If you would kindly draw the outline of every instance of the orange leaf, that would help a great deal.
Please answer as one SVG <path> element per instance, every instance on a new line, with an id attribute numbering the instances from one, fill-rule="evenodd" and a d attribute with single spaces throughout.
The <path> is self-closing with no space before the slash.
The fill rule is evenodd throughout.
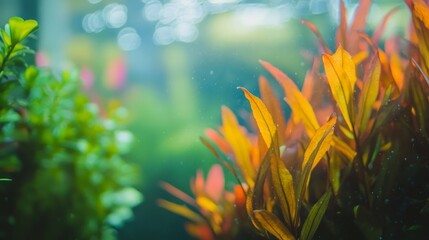
<path id="1" fill-rule="evenodd" d="M 324 54 L 323 56 L 323 61 L 326 73 L 333 97 L 337 103 L 340 110 L 346 123 L 350 130 L 352 130 L 353 99 L 354 89 L 356 78 L 355 65 L 349 53 L 340 46 L 337 50 L 332 56 Z"/>
<path id="2" fill-rule="evenodd" d="M 283 144 L 284 135 L 285 131 L 285 120 L 283 111 L 280 102 L 276 97 L 266 78 L 262 76 L 259 79 L 259 85 L 262 99 L 269 111 L 272 115 L 274 122 L 277 127 L 278 130 L 280 143 Z"/>
<path id="3" fill-rule="evenodd" d="M 235 159 L 247 184 L 252 188 L 254 184 L 255 170 L 252 165 L 250 158 L 250 153 L 251 143 L 242 132 L 235 116 L 229 108 L 225 106 L 222 106 L 222 111 L 223 133 L 225 138 L 231 147 L 234 153 Z"/>
<path id="4" fill-rule="evenodd" d="M 308 136 L 312 137 L 316 129 L 320 126 L 318 122 L 315 114 L 313 109 L 308 100 L 304 98 L 300 91 L 291 88 L 285 91 L 287 91 L 285 100 L 290 106 L 295 117 L 296 117 L 302 121 L 307 132 Z"/>

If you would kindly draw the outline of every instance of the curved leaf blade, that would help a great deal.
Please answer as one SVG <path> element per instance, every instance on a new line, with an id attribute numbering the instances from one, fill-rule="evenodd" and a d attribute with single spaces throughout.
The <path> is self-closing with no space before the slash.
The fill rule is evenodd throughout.
<path id="1" fill-rule="evenodd" d="M 313 239 L 313 237 L 325 213 L 329 203 L 331 196 L 331 191 L 327 191 L 315 204 L 311 209 L 307 218 L 304 223 L 301 233 L 301 235 L 300 239 L 303 240 L 309 240 Z"/>
<path id="2" fill-rule="evenodd" d="M 257 220 L 262 226 L 265 229 L 273 235 L 278 239 L 283 240 L 292 240 L 296 238 L 292 235 L 292 234 L 275 215 L 265 210 L 254 210 L 254 215 Z"/>
<path id="3" fill-rule="evenodd" d="M 261 135 L 267 147 L 270 147 L 276 133 L 277 129 L 272 116 L 265 105 L 262 100 L 252 94 L 245 88 L 239 88 L 244 92 L 245 96 L 249 102 L 251 107 L 253 116 L 256 122 L 259 129 Z"/>
<path id="4" fill-rule="evenodd" d="M 271 159 L 271 164 L 270 164 L 272 180 L 275 192 L 278 197 L 284 220 L 285 220 L 288 227 L 291 228 L 293 227 L 294 219 L 296 216 L 296 211 L 295 194 L 292 176 L 280 158 L 273 156 Z"/>
<path id="5" fill-rule="evenodd" d="M 355 65 L 349 53 L 339 46 L 336 52 L 332 56 L 325 54 L 322 57 L 326 74 L 331 90 L 334 100 L 336 101 L 345 121 L 350 130 L 353 130 L 352 124 L 353 104 L 353 100 L 354 88 L 356 80 L 356 76 Z"/>

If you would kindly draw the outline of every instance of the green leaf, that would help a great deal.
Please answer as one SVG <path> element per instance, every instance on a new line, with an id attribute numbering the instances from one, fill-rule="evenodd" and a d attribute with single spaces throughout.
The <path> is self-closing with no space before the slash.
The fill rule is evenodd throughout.
<path id="1" fill-rule="evenodd" d="M 1 29 L 1 36 L 3 41 L 5 45 L 5 47 L 9 48 L 10 47 L 12 43 L 11 44 L 11 39 L 7 32 L 5 30 Z"/>
<path id="2" fill-rule="evenodd" d="M 331 191 L 327 191 L 315 204 L 311 209 L 307 218 L 304 223 L 301 233 L 301 240 L 309 240 L 313 239 L 313 237 L 325 213 L 329 203 L 331 196 Z"/>
<path id="3" fill-rule="evenodd" d="M 16 44 L 20 42 L 26 38 L 29 34 L 36 30 L 38 25 L 37 21 L 33 20 L 23 20 L 22 18 L 18 17 L 13 17 L 9 19 L 9 21 L 10 33 L 12 45 Z"/>
<path id="4" fill-rule="evenodd" d="M 255 217 L 257 220 L 263 227 L 265 229 L 273 235 L 278 239 L 283 240 L 291 240 L 295 239 L 295 238 L 289 230 L 282 223 L 274 214 L 265 210 L 255 210 L 254 213 Z"/>
<path id="5" fill-rule="evenodd" d="M 367 239 L 380 239 L 382 236 L 382 230 L 380 226 L 379 227 L 379 222 L 371 211 L 365 207 L 360 205 L 356 205 L 358 206 L 355 206 L 353 210 L 354 210 L 355 219 L 359 228 L 366 238 Z"/>

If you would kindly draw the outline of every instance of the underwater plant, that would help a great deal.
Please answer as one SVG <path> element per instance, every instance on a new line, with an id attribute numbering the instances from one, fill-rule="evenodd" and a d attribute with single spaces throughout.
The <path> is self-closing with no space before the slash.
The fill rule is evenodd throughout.
<path id="1" fill-rule="evenodd" d="M 248 120 L 246 126 L 240 124 L 234 113 L 226 106 L 222 106 L 222 126 L 217 129 L 209 129 L 201 140 L 223 165 L 232 172 L 237 181 L 236 189 L 243 189 L 234 196 L 244 195 L 245 203 L 234 206 L 238 217 L 244 211 L 254 229 L 243 227 L 243 231 L 252 230 L 252 239 L 422 239 L 429 234 L 429 140 L 429 49 L 427 40 L 429 35 L 429 6 L 422 0 L 406 0 L 412 16 L 409 39 L 393 38 L 385 40 L 383 49 L 380 37 L 389 18 L 397 9 L 390 11 L 371 35 L 365 33 L 366 18 L 371 5 L 371 0 L 361 0 L 351 23 L 347 23 L 345 4 L 340 0 L 340 23 L 336 32 L 335 51 L 330 49 L 315 26 L 306 20 L 302 23 L 317 35 L 319 53 L 314 56 L 312 69 L 307 73 L 301 89 L 282 71 L 266 61 L 261 61 L 262 66 L 273 76 L 284 92 L 284 99 L 291 110 L 291 117 L 286 120 L 281 101 L 276 96 L 266 77 L 261 76 L 259 80 L 260 98 L 240 87 L 250 106 L 253 118 Z M 178 206 L 171 206 L 168 210 L 178 213 Z M 213 236 L 222 236 L 213 230 Z"/>
<path id="2" fill-rule="evenodd" d="M 101 115 L 96 104 L 90 102 L 88 97 L 82 93 L 81 82 L 76 72 L 70 71 L 55 74 L 48 68 L 37 67 L 29 64 L 33 51 L 24 45 L 26 40 L 37 28 L 37 22 L 33 20 L 24 20 L 18 17 L 12 17 L 1 32 L 2 40 L 0 47 L 0 120 L 0 153 L 0 176 L 11 180 L 0 184 L 0 239 L 115 239 L 115 229 L 132 216 L 132 208 L 142 200 L 141 194 L 132 187 L 136 180 L 137 174 L 135 167 L 123 158 L 130 146 L 133 135 L 121 126 L 126 116 L 126 111 L 117 103 L 111 103 Z"/>

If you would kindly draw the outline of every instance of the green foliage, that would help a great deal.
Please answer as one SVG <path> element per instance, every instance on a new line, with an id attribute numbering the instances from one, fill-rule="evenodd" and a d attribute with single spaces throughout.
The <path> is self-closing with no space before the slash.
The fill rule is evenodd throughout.
<path id="1" fill-rule="evenodd" d="M 122 129 L 121 125 L 126 116 L 126 111 L 117 104 L 112 104 L 102 111 L 81 92 L 78 74 L 70 70 L 57 75 L 48 70 L 26 65 L 25 54 L 33 52 L 22 43 L 27 37 L 37 29 L 37 22 L 14 17 L 10 19 L 9 24 L 2 31 L 0 81 L 0 177 L 12 180 L 0 184 L 1 209 L 0 214 L 0 239 L 114 239 L 114 227 L 120 226 L 124 221 L 132 216 L 131 208 L 141 201 L 141 194 L 131 186 L 136 181 L 136 169 L 122 158 L 128 150 L 132 140 L 132 134 Z"/>

